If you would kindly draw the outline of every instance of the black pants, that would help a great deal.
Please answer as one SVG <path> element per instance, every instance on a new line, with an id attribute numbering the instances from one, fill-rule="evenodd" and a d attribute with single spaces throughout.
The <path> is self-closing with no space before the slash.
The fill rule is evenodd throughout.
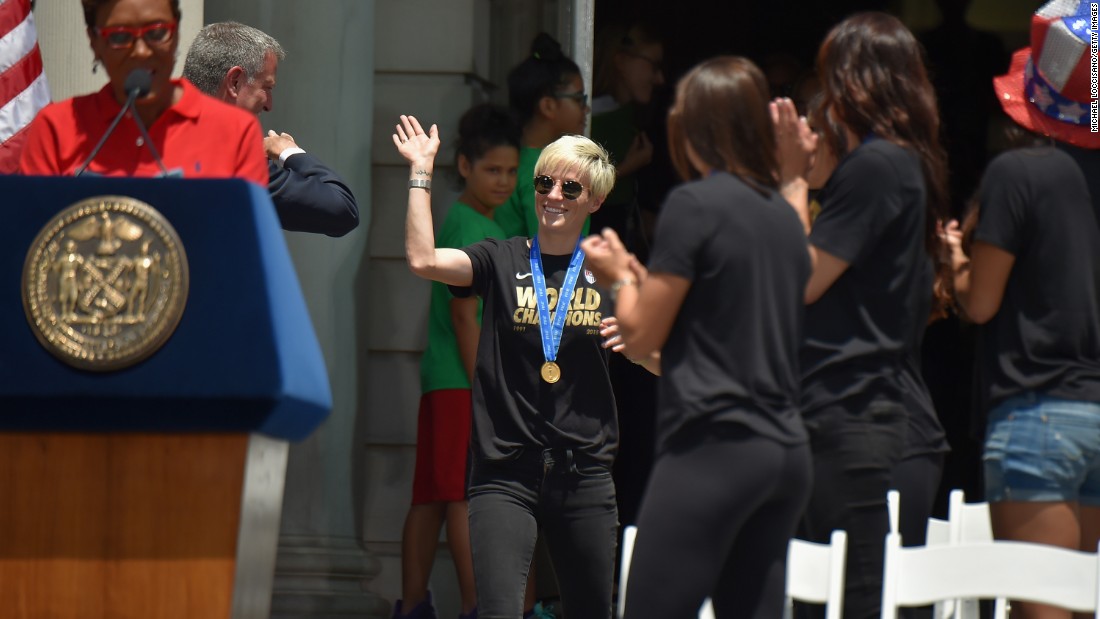
<path id="1" fill-rule="evenodd" d="M 539 531 L 543 532 L 558 581 L 564 615 L 570 619 L 610 619 L 618 522 L 614 487 L 609 466 L 584 462 L 570 450 L 529 450 L 515 460 L 501 461 L 475 460 L 472 467 L 469 495 L 470 538 L 478 599 L 478 616 L 482 619 L 518 619 L 522 616 L 526 582 Z"/>
<path id="2" fill-rule="evenodd" d="M 904 546 L 922 546 L 926 544 L 927 521 L 931 517 L 943 471 L 944 453 L 924 453 L 905 457 L 895 466 L 891 488 L 898 490 L 900 497 L 899 528 Z M 900 609 L 900 616 L 904 619 L 929 619 L 932 615 L 932 605 L 922 607 L 907 607 Z"/>
<path id="3" fill-rule="evenodd" d="M 840 529 L 847 531 L 848 541 L 843 609 L 845 619 L 873 619 L 880 616 L 884 544 L 889 527 L 886 496 L 906 445 L 907 425 L 906 411 L 899 405 L 875 404 L 858 411 L 832 409 L 817 413 L 806 423 L 811 435 L 814 472 L 814 489 L 802 523 L 802 536 L 811 541 L 827 543 L 833 530 Z M 821 607 L 803 608 L 801 616 L 823 616 Z"/>
<path id="4" fill-rule="evenodd" d="M 898 463 L 894 470 L 891 488 L 899 490 L 900 500 L 900 509 L 899 528 L 904 546 L 923 546 L 926 540 L 927 522 L 932 514 L 943 471 L 945 457 L 943 453 L 924 453 L 906 457 Z"/>
<path id="5" fill-rule="evenodd" d="M 658 457 L 639 513 L 638 528 L 627 585 L 625 614 L 628 619 L 693 619 L 706 596 L 711 596 L 717 617 L 754 617 L 774 619 L 782 615 L 787 548 L 808 497 L 811 479 L 808 445 L 787 446 L 762 437 L 741 426 L 729 424 L 703 424 L 683 433 Z"/>

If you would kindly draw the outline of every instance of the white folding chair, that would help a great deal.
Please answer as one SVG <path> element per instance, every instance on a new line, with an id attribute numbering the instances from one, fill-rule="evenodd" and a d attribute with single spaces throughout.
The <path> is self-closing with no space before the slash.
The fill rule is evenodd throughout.
<path id="1" fill-rule="evenodd" d="M 793 616 L 793 602 L 797 601 L 825 605 L 825 619 L 839 619 L 842 615 L 847 538 L 846 532 L 838 530 L 832 533 L 829 545 L 795 539 L 791 540 L 788 547 L 785 587 L 786 594 L 784 618 L 789 619 Z M 699 615 L 699 619 L 714 619 L 713 608 L 708 598 Z"/>
<path id="2" fill-rule="evenodd" d="M 943 544 L 963 544 L 994 541 L 988 502 L 966 503 L 963 491 L 955 488 L 949 495 L 949 517 L 947 523 L 947 540 L 942 539 L 942 531 L 936 531 L 936 540 L 932 536 L 932 528 L 937 526 L 929 522 L 929 535 L 926 543 L 930 545 Z M 936 603 L 933 613 L 933 619 L 980 619 L 980 607 L 977 599 L 957 599 Z M 992 619 L 1007 619 L 1008 605 L 1006 598 L 999 597 L 995 600 Z"/>
<path id="3" fill-rule="evenodd" d="M 899 525 L 900 521 L 900 494 L 898 490 L 890 489 L 887 494 L 887 500 L 889 531 L 891 533 L 900 533 Z"/>
<path id="4" fill-rule="evenodd" d="M 926 545 L 943 545 L 951 543 L 951 533 L 949 521 L 936 518 L 929 518 L 926 527 Z"/>
<path id="5" fill-rule="evenodd" d="M 928 605 L 938 601 L 954 599 L 988 599 L 1002 597 L 1052 605 L 1079 612 L 1091 612 L 1100 619 L 1097 607 L 1100 588 L 1100 555 L 1038 544 L 1009 541 L 995 541 L 903 548 L 899 534 L 891 533 L 886 538 L 882 613 L 882 619 L 896 619 L 899 607 Z"/>
<path id="6" fill-rule="evenodd" d="M 617 606 L 617 617 L 620 619 L 624 616 L 627 581 L 632 557 L 633 547 L 637 532 L 637 527 L 633 525 L 629 525 L 623 528 L 623 539 L 621 549 L 621 557 L 619 583 Z"/>
<path id="7" fill-rule="evenodd" d="M 786 582 L 786 606 L 784 616 L 790 618 L 794 600 L 825 605 L 825 619 L 839 619 L 842 615 L 847 538 L 846 531 L 837 530 L 832 532 L 829 544 L 820 544 L 797 539 L 791 540 L 788 551 Z"/>
<path id="8" fill-rule="evenodd" d="M 949 494 L 949 514 L 948 519 L 951 529 L 951 542 L 955 544 L 983 541 L 990 541 L 994 540 L 988 503 L 983 502 L 975 503 L 965 503 L 963 490 L 955 489 Z"/>

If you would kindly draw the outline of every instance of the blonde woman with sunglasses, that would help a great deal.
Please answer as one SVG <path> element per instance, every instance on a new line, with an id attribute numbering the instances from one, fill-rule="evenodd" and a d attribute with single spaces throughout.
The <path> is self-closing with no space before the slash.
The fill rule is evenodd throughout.
<path id="1" fill-rule="evenodd" d="M 611 471 L 618 441 L 615 403 L 606 365 L 618 330 L 609 317 L 612 303 L 606 282 L 598 282 L 587 266 L 578 242 L 587 216 L 598 209 L 614 183 L 614 167 L 601 147 L 583 136 L 566 135 L 545 146 L 531 176 L 517 182 L 534 196 L 537 235 L 503 240 L 490 239 L 459 249 L 436 248 L 430 206 L 431 175 L 440 140 L 435 125 L 425 132 L 414 117 L 402 116 L 393 138 L 398 150 L 411 163 L 405 251 L 411 270 L 420 277 L 447 283 L 456 295 L 477 295 L 484 301 L 483 320 L 474 373 L 469 504 L 470 533 L 478 602 L 478 617 L 517 619 L 523 612 L 525 584 L 538 533 L 545 536 L 557 576 L 564 614 L 572 619 L 608 619 L 611 615 L 614 561 L 616 552 L 617 510 Z"/>

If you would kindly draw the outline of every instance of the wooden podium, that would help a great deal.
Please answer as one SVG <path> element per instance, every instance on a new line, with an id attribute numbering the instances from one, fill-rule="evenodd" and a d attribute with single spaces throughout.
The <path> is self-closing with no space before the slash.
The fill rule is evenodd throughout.
<path id="1" fill-rule="evenodd" d="M 200 618 L 265 619 L 269 613 L 289 440 L 303 439 L 324 420 L 332 406 L 324 363 L 274 210 L 265 191 L 241 181 L 0 177 L 0 193 L 11 202 L 0 230 L 0 618 Z M 90 196 L 133 196 L 157 208 L 178 232 L 190 268 L 188 297 L 178 326 L 161 348 L 135 365 L 112 371 L 80 370 L 51 353 L 35 337 L 24 310 L 23 266 L 35 236 L 61 210 Z"/>

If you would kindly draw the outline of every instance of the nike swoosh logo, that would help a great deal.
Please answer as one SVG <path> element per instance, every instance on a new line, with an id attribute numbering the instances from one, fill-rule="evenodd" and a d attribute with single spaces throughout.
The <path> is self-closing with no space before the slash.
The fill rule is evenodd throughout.
<path id="1" fill-rule="evenodd" d="M 516 274 L 516 280 L 520 280 L 531 277 L 533 273 L 522 274 L 518 272 Z"/>

